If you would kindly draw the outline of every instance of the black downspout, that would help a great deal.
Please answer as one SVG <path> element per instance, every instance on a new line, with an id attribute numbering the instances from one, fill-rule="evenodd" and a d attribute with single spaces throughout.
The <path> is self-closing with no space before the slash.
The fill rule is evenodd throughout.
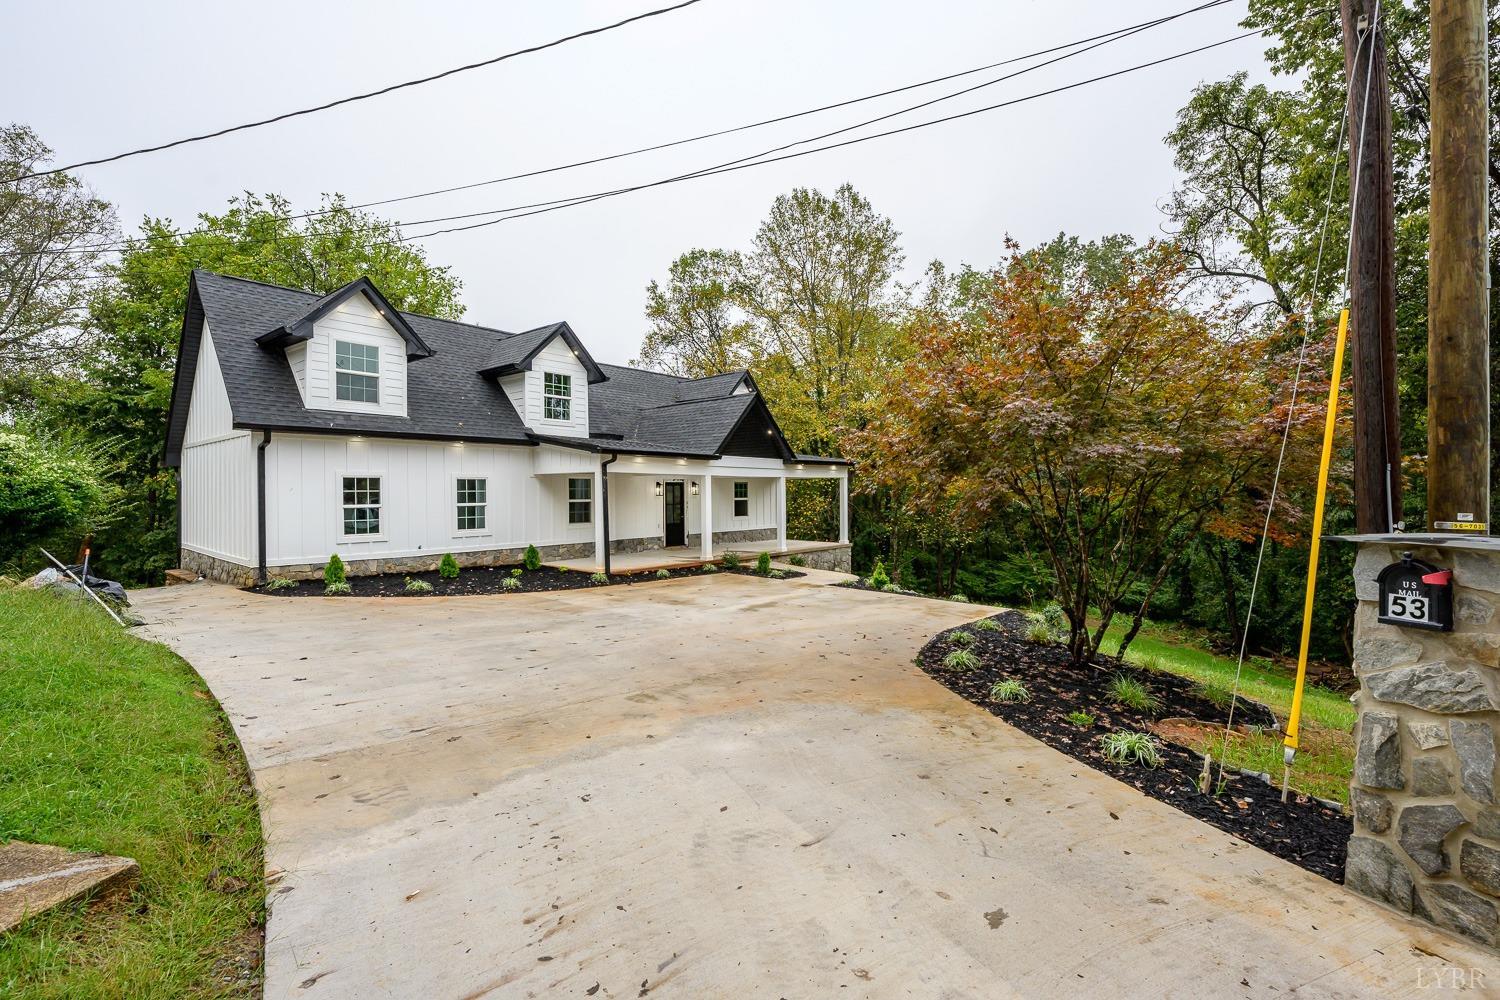
<path id="1" fill-rule="evenodd" d="M 257 583 L 263 584 L 267 582 L 267 529 L 265 471 L 265 451 L 271 440 L 271 430 L 262 430 L 262 437 L 257 449 L 257 489 L 258 511 L 257 515 L 258 545 Z"/>
<path id="2" fill-rule="evenodd" d="M 610 458 L 601 463 L 601 495 L 603 526 L 603 571 L 607 577 L 611 571 L 611 551 L 609 513 L 608 478 L 608 467 L 619 458 L 618 453 L 613 453 Z"/>

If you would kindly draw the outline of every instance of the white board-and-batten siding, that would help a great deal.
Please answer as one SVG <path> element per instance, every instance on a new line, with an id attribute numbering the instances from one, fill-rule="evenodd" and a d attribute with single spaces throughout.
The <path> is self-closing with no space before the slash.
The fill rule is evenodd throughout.
<path id="1" fill-rule="evenodd" d="M 205 323 L 195 370 L 189 413 L 183 440 L 180 475 L 181 544 L 184 548 L 243 565 L 254 563 L 257 518 L 254 444 L 250 431 L 235 430 L 227 392 L 209 329 Z"/>
<path id="2" fill-rule="evenodd" d="M 306 378 L 297 379 L 307 408 L 401 416 L 407 416 L 406 343 L 363 295 L 356 295 L 345 301 L 315 324 L 313 339 L 304 343 L 302 363 Z M 378 404 L 336 399 L 335 342 L 340 340 L 379 348 L 380 371 Z M 294 356 L 295 345 L 287 350 L 287 358 L 296 376 L 300 360 Z"/>
<path id="3" fill-rule="evenodd" d="M 561 336 L 552 339 L 533 360 L 530 370 L 500 379 L 500 384 L 525 425 L 542 434 L 567 437 L 588 437 L 588 392 L 587 371 Z M 571 376 L 570 418 L 565 421 L 544 419 L 544 375 L 549 372 Z"/>

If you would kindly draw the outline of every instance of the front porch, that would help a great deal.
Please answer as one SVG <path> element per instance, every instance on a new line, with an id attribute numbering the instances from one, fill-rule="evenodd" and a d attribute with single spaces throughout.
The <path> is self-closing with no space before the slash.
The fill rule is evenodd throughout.
<path id="1" fill-rule="evenodd" d="M 818 553 L 836 553 L 849 548 L 847 543 L 788 539 L 781 547 L 773 540 L 761 543 L 716 543 L 707 559 L 698 545 L 612 553 L 610 571 L 619 574 L 632 574 L 654 572 L 659 569 L 679 569 L 701 565 L 707 562 L 721 562 L 726 553 L 734 552 L 745 562 L 754 560 L 762 552 L 769 552 L 774 560 L 783 561 L 791 555 L 813 556 Z M 604 571 L 602 559 L 590 557 L 546 561 L 547 565 L 574 571 L 591 573 Z"/>

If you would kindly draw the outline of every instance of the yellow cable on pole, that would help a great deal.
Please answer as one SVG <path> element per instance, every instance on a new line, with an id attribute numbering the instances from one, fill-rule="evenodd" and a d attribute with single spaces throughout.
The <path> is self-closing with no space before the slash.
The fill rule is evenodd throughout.
<path id="1" fill-rule="evenodd" d="M 1320 545 L 1329 471 L 1336 427 L 1342 368 L 1347 335 L 1349 309 L 1342 309 L 1339 318 L 1325 426 L 1312 527 L 1304 610 L 1293 699 L 1286 727 L 1284 761 L 1289 768 L 1298 748 L 1299 726 L 1308 659 Z"/>

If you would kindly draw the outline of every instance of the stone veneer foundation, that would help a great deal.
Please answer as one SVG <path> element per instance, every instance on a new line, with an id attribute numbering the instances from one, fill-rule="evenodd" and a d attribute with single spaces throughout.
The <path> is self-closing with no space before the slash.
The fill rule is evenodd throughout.
<path id="1" fill-rule="evenodd" d="M 1357 697 L 1356 760 L 1351 790 L 1354 832 L 1349 844 L 1345 883 L 1356 892 L 1495 948 L 1500 930 L 1500 804 L 1496 797 L 1497 731 L 1500 720 L 1500 538 L 1429 536 L 1359 536 L 1355 572 L 1357 608 L 1354 636 L 1354 664 L 1361 686 Z M 1379 623 L 1377 573 L 1404 554 L 1453 571 L 1454 632 L 1422 630 Z"/>

